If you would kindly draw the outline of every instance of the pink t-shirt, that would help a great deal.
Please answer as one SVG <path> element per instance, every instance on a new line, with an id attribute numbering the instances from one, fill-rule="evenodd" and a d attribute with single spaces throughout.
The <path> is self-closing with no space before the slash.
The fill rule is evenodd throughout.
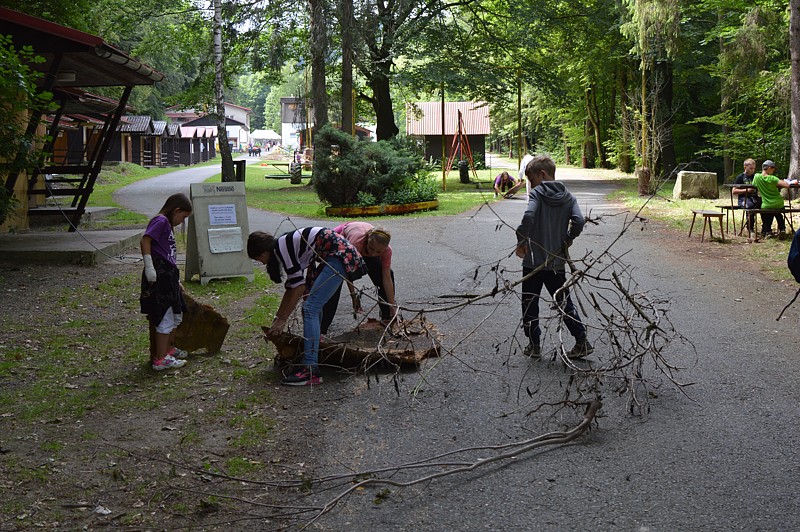
<path id="1" fill-rule="evenodd" d="M 363 222 L 347 222 L 334 228 L 334 232 L 341 235 L 354 246 L 359 253 L 363 256 L 366 251 L 366 237 L 368 232 L 374 228 L 371 224 Z M 382 265 L 387 270 L 391 268 L 391 264 L 392 250 L 391 246 L 387 246 L 385 250 L 380 257 Z"/>

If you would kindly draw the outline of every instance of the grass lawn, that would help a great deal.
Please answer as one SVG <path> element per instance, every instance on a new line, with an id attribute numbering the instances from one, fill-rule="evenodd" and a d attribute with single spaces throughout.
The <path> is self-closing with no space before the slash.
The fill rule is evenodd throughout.
<path id="1" fill-rule="evenodd" d="M 310 172 L 304 172 L 302 185 L 291 185 L 288 179 L 268 179 L 263 176 L 274 173 L 274 169 L 252 165 L 247 167 L 246 180 L 247 203 L 249 207 L 290 215 L 313 218 L 325 218 L 325 204 L 321 203 L 314 189 L 308 186 L 310 179 Z M 458 214 L 484 203 L 495 201 L 491 182 L 499 170 L 478 170 L 478 184 L 461 184 L 457 170 L 451 171 L 446 180 L 446 191 L 441 191 L 438 198 L 440 205 L 437 210 L 410 214 L 409 216 L 436 216 Z M 220 174 L 207 179 L 208 182 L 220 182 Z M 434 177 L 441 186 L 441 173 L 437 173 Z"/>
<path id="2" fill-rule="evenodd" d="M 325 218 L 325 205 L 321 203 L 314 190 L 308 186 L 311 172 L 305 171 L 302 185 L 291 185 L 288 179 L 265 179 L 264 176 L 274 173 L 274 168 L 264 167 L 255 164 L 247 166 L 246 175 L 247 204 L 251 207 L 284 214 L 312 218 Z M 87 206 L 112 206 L 120 209 L 117 213 L 91 224 L 95 228 L 141 224 L 147 221 L 146 216 L 124 209 L 113 200 L 113 193 L 118 189 L 135 182 L 178 170 L 180 168 L 156 168 L 146 169 L 130 163 L 109 164 L 103 168 Z M 436 216 L 458 214 L 485 203 L 496 200 L 492 188 L 494 176 L 502 170 L 496 169 L 477 170 L 478 184 L 464 184 L 460 182 L 458 171 L 454 170 L 449 173 L 446 182 L 446 190 L 439 194 L 440 205 L 437 210 L 412 214 L 408 216 Z M 199 166 L 220 165 L 218 157 Z M 441 171 L 432 174 L 437 183 L 442 183 Z M 206 180 L 210 182 L 220 182 L 220 173 Z"/>

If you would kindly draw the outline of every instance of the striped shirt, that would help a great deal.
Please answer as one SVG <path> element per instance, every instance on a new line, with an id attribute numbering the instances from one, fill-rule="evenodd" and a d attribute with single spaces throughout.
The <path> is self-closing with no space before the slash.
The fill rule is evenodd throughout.
<path id="1" fill-rule="evenodd" d="M 364 265 L 362 258 L 351 244 L 331 229 L 319 227 L 305 227 L 285 234 L 278 238 L 275 250 L 278 259 L 287 275 L 286 288 L 291 289 L 304 284 L 304 271 L 313 266 L 316 259 L 325 260 L 329 257 L 339 258 L 344 264 L 346 273 L 350 274 L 362 269 Z M 311 275 L 312 283 L 315 276 Z"/>

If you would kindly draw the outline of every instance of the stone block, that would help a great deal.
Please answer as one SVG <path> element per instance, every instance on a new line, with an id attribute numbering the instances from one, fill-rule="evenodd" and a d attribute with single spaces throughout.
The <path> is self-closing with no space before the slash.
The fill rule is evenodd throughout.
<path id="1" fill-rule="evenodd" d="M 678 173 L 677 180 L 673 190 L 673 199 L 687 199 L 694 198 L 715 199 L 719 199 L 719 187 L 717 181 L 717 175 L 713 172 L 702 172 L 682 171 Z"/>

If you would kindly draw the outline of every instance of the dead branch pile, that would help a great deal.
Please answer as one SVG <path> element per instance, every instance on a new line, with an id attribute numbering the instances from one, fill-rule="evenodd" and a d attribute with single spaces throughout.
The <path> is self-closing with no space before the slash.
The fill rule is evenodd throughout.
<path id="1" fill-rule="evenodd" d="M 426 358 L 439 356 L 441 348 L 439 340 L 440 336 L 436 327 L 422 316 L 418 316 L 412 320 L 395 322 L 389 327 L 385 327 L 377 320 L 369 319 L 352 330 L 330 339 L 323 339 L 320 343 L 319 360 L 321 364 L 352 368 L 366 369 L 378 363 L 385 362 L 395 366 L 419 365 Z M 265 333 L 265 340 L 274 344 L 276 351 L 276 364 L 280 365 L 300 362 L 303 348 L 303 337 L 284 331 L 280 336 L 266 337 L 268 327 L 262 327 Z"/>

